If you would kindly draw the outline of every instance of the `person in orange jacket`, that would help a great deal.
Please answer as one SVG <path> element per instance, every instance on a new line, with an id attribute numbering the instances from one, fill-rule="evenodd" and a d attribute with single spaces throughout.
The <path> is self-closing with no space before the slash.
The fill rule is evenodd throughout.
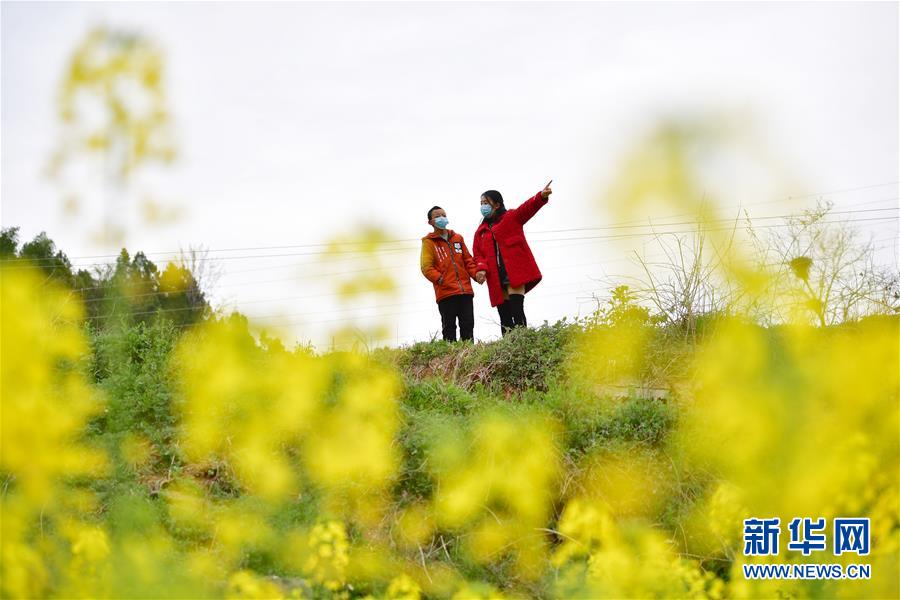
<path id="1" fill-rule="evenodd" d="M 469 279 L 475 279 L 483 283 L 483 276 L 476 277 L 476 264 L 461 235 L 447 228 L 448 221 L 445 210 L 436 205 L 427 212 L 428 222 L 434 230 L 422 239 L 420 265 L 422 273 L 433 285 L 442 324 L 443 340 L 455 341 L 458 320 L 461 340 L 472 340 L 474 326 L 473 297 L 474 293 Z"/>

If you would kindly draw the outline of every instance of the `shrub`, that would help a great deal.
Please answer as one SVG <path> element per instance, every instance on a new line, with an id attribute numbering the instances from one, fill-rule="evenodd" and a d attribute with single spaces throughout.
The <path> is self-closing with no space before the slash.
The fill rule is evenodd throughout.
<path id="1" fill-rule="evenodd" d="M 432 410 L 444 413 L 463 415 L 469 412 L 475 404 L 475 400 L 469 392 L 451 383 L 447 383 L 435 377 L 431 377 L 421 381 L 407 380 L 405 392 L 402 398 L 403 403 L 417 410 Z"/>
<path id="2" fill-rule="evenodd" d="M 493 343 L 484 345 L 476 362 L 486 367 L 485 383 L 509 390 L 520 390 L 535 389 L 545 391 L 552 380 L 559 377 L 563 365 L 568 354 L 567 342 L 574 326 L 562 320 L 552 325 L 545 324 L 537 328 L 517 328 L 512 330 L 504 337 Z"/>
<path id="3" fill-rule="evenodd" d="M 94 378 L 107 395 L 107 411 L 93 423 L 94 432 L 102 434 L 132 432 L 144 435 L 162 450 L 169 442 L 174 432 L 175 420 L 171 405 L 172 399 L 171 376 L 168 366 L 171 351 L 178 339 L 178 331 L 170 321 L 159 320 L 150 324 L 142 322 L 104 330 L 93 339 L 94 357 L 92 368 Z"/>

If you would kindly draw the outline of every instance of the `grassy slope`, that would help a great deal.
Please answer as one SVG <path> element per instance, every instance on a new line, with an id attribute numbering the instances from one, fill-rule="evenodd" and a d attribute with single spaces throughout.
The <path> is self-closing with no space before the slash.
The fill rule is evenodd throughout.
<path id="1" fill-rule="evenodd" d="M 485 344 L 422 342 L 405 348 L 374 350 L 371 359 L 394 366 L 405 382 L 400 404 L 403 425 L 398 439 L 403 451 L 402 468 L 394 488 L 395 508 L 430 498 L 435 484 L 428 460 L 429 449 L 436 437 L 450 431 L 464 431 L 487 411 L 505 411 L 509 414 L 535 412 L 549 415 L 562 425 L 557 442 L 568 480 L 577 474 L 586 456 L 603 450 L 623 450 L 651 455 L 665 452 L 665 439 L 675 421 L 676 412 L 670 401 L 632 396 L 603 396 L 568 375 L 574 352 L 573 337 L 582 331 L 578 326 L 561 323 L 517 331 L 503 339 Z M 107 395 L 109 410 L 92 424 L 90 434 L 118 458 L 115 476 L 95 484 L 105 500 L 103 514 L 115 531 L 116 521 L 162 521 L 184 544 L 209 543 L 195 532 L 178 530 L 167 519 L 158 495 L 175 475 L 190 475 L 214 497 L 240 498 L 241 492 L 227 465 L 190 465 L 182 460 L 176 443 L 177 421 L 171 408 L 178 399 L 167 360 L 179 334 L 170 325 L 145 325 L 93 338 L 93 359 L 89 368 Z M 455 551 L 452 538 L 447 548 L 431 549 L 429 559 L 446 560 L 468 576 L 532 595 L 542 595 L 541 590 L 527 587 L 510 576 L 502 563 L 484 567 L 469 563 Z M 150 468 L 132 469 L 120 450 L 122 440 L 137 432 L 153 442 L 154 458 Z M 302 501 L 289 505 L 274 517 L 276 528 L 313 523 L 318 515 L 315 495 L 307 495 Z M 662 525 L 673 527 L 683 503 L 690 500 L 693 482 L 681 480 L 660 518 Z M 277 558 L 249 550 L 242 564 L 258 572 L 282 575 Z"/>
<path id="2" fill-rule="evenodd" d="M 565 481 L 573 482 L 589 457 L 599 453 L 623 451 L 631 455 L 660 456 L 666 453 L 666 439 L 677 418 L 673 401 L 636 394 L 637 389 L 620 388 L 621 395 L 607 395 L 569 375 L 581 327 L 564 323 L 517 331 L 499 341 L 485 344 L 422 342 L 403 349 L 376 352 L 377 359 L 392 363 L 404 377 L 405 391 L 400 401 L 405 423 L 400 438 L 405 458 L 395 495 L 401 504 L 428 499 L 433 491 L 428 449 L 437 438 L 449 431 L 464 431 L 481 416 L 489 412 L 547 414 L 561 425 L 557 442 L 561 455 Z M 539 596 L 543 593 L 520 582 L 500 565 L 477 568 L 451 549 L 446 559 L 472 578 L 488 581 L 499 587 Z M 674 530 L 679 515 L 700 490 L 701 482 L 682 479 L 672 472 L 673 489 L 669 489 L 659 524 Z M 440 559 L 441 548 L 433 548 L 428 558 Z M 548 528 L 555 528 L 557 512 Z M 578 493 L 573 485 L 566 494 Z"/>

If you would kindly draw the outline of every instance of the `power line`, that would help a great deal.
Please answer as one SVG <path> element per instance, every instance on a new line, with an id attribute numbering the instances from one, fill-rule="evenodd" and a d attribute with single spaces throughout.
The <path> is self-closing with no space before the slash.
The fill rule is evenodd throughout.
<path id="1" fill-rule="evenodd" d="M 417 242 L 419 238 L 408 238 L 391 240 L 350 240 L 342 242 L 328 242 L 304 244 L 225 248 L 205 250 L 204 252 L 224 252 L 306 248 L 371 244 L 376 243 L 381 245 L 402 243 Z M 727 207 L 723 207 L 724 209 L 763 205 L 798 198 L 806 198 L 894 185 L 900 182 L 895 181 L 883 183 L 796 196 L 787 196 L 774 200 Z M 603 230 L 647 226 L 634 224 L 638 221 L 631 221 L 594 228 L 539 231 L 531 232 L 536 234 L 594 229 Z M 118 258 L 122 253 L 102 255 L 91 255 L 75 257 L 67 257 L 72 261 L 99 258 Z M 184 250 L 176 251 L 157 251 L 143 252 L 144 256 L 169 255 L 184 255 Z M 334 250 L 329 251 L 310 253 L 295 253 L 291 255 L 314 255 L 342 253 L 357 253 L 365 251 L 342 251 Z M 774 216 L 758 217 L 756 219 L 786 218 L 794 215 L 778 215 Z M 38 261 L 54 259 L 3 259 L 0 263 L 16 260 Z M 109 263 L 85 263 L 77 266 L 81 267 L 92 266 L 101 266 Z M 663 219 L 677 218 L 683 216 L 690 216 L 691 212 L 662 218 Z M 194 260 L 212 260 L 216 258 L 232 258 L 230 257 L 199 257 Z M 693 224 L 697 222 L 683 222 L 679 223 L 662 223 L 662 225 L 674 225 Z M 729 221 L 733 219 L 714 219 L 706 222 Z M 828 214 L 843 214 L 847 212 L 864 212 L 862 211 L 844 211 L 844 213 L 834 212 Z M 896 200 L 896 197 L 878 201 Z"/>
<path id="2" fill-rule="evenodd" d="M 373 250 L 342 250 L 292 253 L 258 254 L 231 256 L 197 257 L 195 261 L 230 260 L 238 260 L 303 256 L 361 255 L 365 256 L 403 252 L 416 251 L 421 246 L 415 245 L 404 247 L 388 248 Z M 530 234 L 562 233 L 584 231 L 647 228 L 655 226 L 651 224 L 625 226 L 615 225 L 586 228 L 577 228 L 539 231 L 530 232 Z M 690 225 L 703 225 L 709 223 L 739 223 L 744 219 L 712 219 L 704 221 L 688 221 L 660 224 L 663 227 Z M 890 207 L 873 209 L 841 211 L 832 211 L 827 215 L 838 215 L 871 212 L 898 211 L 900 207 Z M 597 236 L 591 239 L 631 237 L 639 236 L 652 235 L 656 233 L 651 231 L 626 234 L 616 234 L 608 236 Z M 769 219 L 783 219 L 798 216 L 794 214 L 760 217 L 756 220 Z M 567 241 L 569 238 L 535 238 L 532 242 Z M 73 265 L 73 267 L 100 266 L 107 263 L 89 263 L 87 264 Z M 397 240 L 384 243 L 419 242 L 418 238 L 417 239 Z M 771 225 L 759 225 L 758 228 L 788 226 L 788 224 L 773 224 Z M 846 221 L 820 221 L 824 224 L 842 223 Z M 707 229 L 707 231 L 718 231 L 732 229 L 731 228 Z M 852 219 L 845 222 L 860 222 L 868 219 Z M 693 231 L 661 232 L 664 233 L 693 233 Z M 894 217 L 882 217 L 879 219 L 889 219 Z"/>
<path id="3" fill-rule="evenodd" d="M 329 314 L 381 308 L 390 308 L 403 306 L 421 305 L 434 302 L 424 298 L 420 300 L 414 300 L 396 303 L 346 307 L 324 311 L 319 311 L 283 314 L 279 313 L 268 315 L 244 315 L 249 319 L 257 320 L 293 316 L 305 316 L 311 314 Z M 104 320 L 124 316 L 130 317 L 197 310 L 198 307 L 180 307 L 178 308 L 164 308 L 130 313 L 126 312 L 120 315 L 109 314 L 92 318 L 96 320 Z M 321 294 L 237 302 L 238 307 L 248 304 L 328 297 L 341 295 L 337 292 L 330 292 Z M 624 259 L 613 259 L 609 261 L 598 261 L 573 265 L 566 265 L 545 267 L 546 270 L 560 270 L 566 268 L 578 268 L 597 265 L 604 265 Z M 548 294 L 540 294 L 539 298 L 555 297 L 563 295 L 571 295 L 573 291 L 567 291 Z M 773 263 L 767 263 L 761 266 L 770 267 L 785 265 L 784 261 Z M 408 284 L 394 289 L 406 289 L 412 287 L 421 287 L 421 284 Z M 558 285 L 573 285 L 586 283 L 582 281 L 563 282 Z M 377 315 L 359 315 L 364 318 Z M 753 262 L 751 258 L 744 262 Z M 889 246 L 884 246 L 875 249 L 880 249 Z M 553 289 L 558 289 L 555 285 Z"/>
<path id="4" fill-rule="evenodd" d="M 91 318 L 101 320 L 115 318 L 119 316 L 139 316 L 196 310 L 200 307 L 179 307 L 177 308 L 161 308 L 137 312 L 124 312 L 120 315 L 114 314 L 103 315 Z M 341 292 L 327 292 L 316 294 L 235 302 L 237 306 L 269 302 L 279 302 L 327 297 L 341 296 Z M 580 268 L 608 264 L 630 259 L 626 257 L 612 259 L 585 263 L 544 266 L 545 271 L 561 270 L 571 268 Z M 350 307 L 341 310 L 350 310 L 383 307 L 389 307 L 428 302 L 432 304 L 433 300 L 423 299 L 414 301 L 395 304 L 358 307 Z M 121 299 L 129 300 L 133 298 L 150 296 L 169 293 L 167 292 L 149 292 L 125 297 Z M 414 288 L 422 288 L 425 282 L 396 286 L 394 290 Z M 584 283 L 584 281 L 572 281 L 568 282 L 560 282 L 559 285 L 570 285 Z M 85 303 L 92 301 L 111 300 L 110 299 L 88 299 Z M 548 297 L 548 294 L 541 294 L 541 297 Z M 222 306 L 222 310 L 229 308 Z"/>
<path id="5" fill-rule="evenodd" d="M 568 269 L 608 265 L 614 263 L 632 261 L 636 259 L 631 256 L 612 258 L 606 260 L 586 262 L 544 266 L 543 270 L 548 273 Z M 315 294 L 241 301 L 234 303 L 238 306 L 261 303 L 274 302 L 280 302 L 342 296 L 342 292 L 324 292 Z M 124 299 L 131 300 L 135 298 L 142 298 L 168 294 L 171 292 L 150 292 L 125 296 Z M 422 288 L 424 281 L 415 283 L 397 286 L 392 290 L 401 290 L 415 288 Z M 190 306 L 176 309 L 159 309 L 135 314 L 154 314 L 171 310 L 191 310 Z M 111 301 L 111 298 L 90 298 L 82 301 L 86 304 L 102 301 Z M 658 254 L 645 258 L 652 259 L 666 259 L 665 254 Z M 244 282 L 234 285 L 247 286 L 255 285 L 263 282 Z M 879 246 L 872 249 L 877 250 L 891 247 L 891 243 L 887 245 Z M 584 283 L 583 280 L 568 282 L 563 284 L 571 284 Z M 885 238 L 880 240 L 875 240 L 876 243 L 890 240 L 894 238 Z M 269 281 L 289 281 L 292 279 L 277 279 Z M 773 264 L 768 264 L 764 266 L 773 266 Z M 219 308 L 226 309 L 226 305 Z"/>
<path id="6" fill-rule="evenodd" d="M 628 239 L 626 238 L 676 234 L 695 233 L 695 230 L 666 231 L 655 231 L 579 237 L 549 238 L 532 239 L 532 243 L 579 240 L 588 239 Z M 197 258 L 196 261 L 231 260 L 240 260 L 302 256 L 332 256 L 333 252 L 303 252 L 299 253 L 285 253 L 206 257 Z M 391 248 L 372 251 L 361 251 L 357 250 L 337 251 L 336 254 L 349 254 L 369 256 L 402 252 L 410 252 L 419 248 L 412 246 L 403 248 Z M 817 224 L 836 224 L 891 220 L 898 218 L 895 216 L 857 219 L 849 219 L 830 221 L 818 221 Z M 733 222 L 736 227 L 712 228 L 704 228 L 703 232 L 724 231 L 736 229 L 740 219 L 722 219 L 708 221 L 709 223 L 720 222 Z M 845 211 L 828 214 L 853 214 L 857 212 L 888 211 L 900 210 L 900 206 L 881 209 L 870 209 L 866 211 Z M 752 226 L 756 229 L 784 227 L 790 226 L 790 222 Z M 89 266 L 101 266 L 107 263 L 91 263 L 89 264 L 73 264 L 71 268 L 83 268 Z M 666 223 L 665 226 L 684 225 L 703 225 L 703 222 Z M 592 230 L 596 228 L 578 229 L 556 230 L 551 232 L 568 232 Z M 34 265 L 15 265 L 7 269 L 13 269 L 34 268 Z M 797 215 L 779 215 L 768 218 L 789 218 Z M 11 261 L 19 261 L 23 259 L 7 259 Z M 55 260 L 53 259 L 30 259 L 34 260 Z M 654 227 L 652 224 L 640 227 Z M 549 231 L 532 233 L 552 233 Z"/>
<path id="7" fill-rule="evenodd" d="M 713 219 L 698 221 L 687 221 L 668 223 L 660 223 L 656 225 L 663 226 L 702 225 L 709 223 L 738 222 L 761 220 L 779 219 L 797 217 L 801 215 L 771 215 L 773 216 L 753 217 L 739 217 L 724 219 Z M 546 233 L 569 232 L 587 231 L 644 227 L 653 227 L 654 223 L 649 223 L 642 225 L 616 225 L 595 227 L 552 230 L 548 230 L 534 233 Z M 881 208 L 857 210 L 837 211 L 829 211 L 826 215 L 855 214 L 859 213 L 893 211 L 900 210 L 900 207 L 889 207 L 887 208 Z"/>
<path id="8" fill-rule="evenodd" d="M 841 193 L 852 191 L 858 191 L 900 184 L 900 181 L 892 181 L 883 183 L 821 192 L 817 192 L 801 195 L 790 195 L 777 199 L 744 204 L 733 205 L 725 207 L 721 207 L 722 210 L 737 209 L 742 209 L 746 207 L 768 205 L 792 200 L 826 196 Z M 678 218 L 690 216 L 695 213 L 683 213 L 675 215 L 660 218 Z M 860 203 L 861 205 L 887 201 L 898 199 L 896 198 L 885 199 Z M 640 221 L 633 220 L 625 223 L 636 223 Z"/>
<path id="9" fill-rule="evenodd" d="M 564 269 L 597 265 L 630 260 L 630 257 L 620 257 L 598 262 L 545 266 L 544 270 Z M 251 282 L 239 282 L 228 284 L 224 284 L 218 287 L 247 287 L 264 283 L 291 281 L 296 281 L 295 277 L 287 277 Z M 127 295 L 123 298 L 129 299 L 178 294 L 180 291 L 156 291 L 143 293 Z M 340 291 L 327 293 L 276 299 L 266 301 L 314 298 L 341 295 Z M 357 270 L 316 274 L 320 276 L 344 274 L 372 271 L 371 269 L 355 269 Z M 86 304 L 96 302 L 109 301 L 111 299 L 102 297 L 100 298 L 89 298 L 82 300 Z M 406 289 L 414 287 L 421 287 L 421 283 L 398 286 L 392 289 Z M 99 287 L 70 289 L 71 292 L 97 290 L 103 290 Z M 392 265 L 394 269 L 405 265 Z M 415 272 L 419 273 L 418 267 Z M 260 301 L 248 301 L 252 302 L 262 302 Z"/>
<path id="10" fill-rule="evenodd" d="M 313 314 L 328 314 L 335 311 L 325 311 L 321 312 L 311 312 L 279 314 L 256 316 L 244 315 L 249 321 L 257 321 L 263 319 L 280 319 L 298 316 L 305 316 Z M 435 311 L 436 305 L 429 308 L 388 313 L 381 313 L 369 315 L 359 315 L 359 318 L 366 319 L 380 318 L 394 316 L 403 316 L 409 314 L 415 314 Z M 349 319 L 344 318 L 310 321 L 303 321 L 277 322 L 273 325 L 308 325 L 335 322 L 344 322 Z M 546 294 L 542 296 L 547 297 L 570 296 L 573 292 L 568 291 L 560 293 Z M 381 305 L 366 307 L 370 309 L 379 308 L 387 308 L 411 303 L 396 303 L 398 304 Z M 592 291 L 601 291 L 602 287 L 595 290 L 585 290 L 585 292 Z M 192 326 L 189 324 L 184 324 L 177 327 L 187 327 Z M 338 309 L 341 310 L 350 310 L 356 307 L 350 307 L 347 309 Z"/>
<path id="11" fill-rule="evenodd" d="M 532 240 L 536 242 L 569 241 L 576 240 L 586 241 L 592 243 L 598 240 L 621 239 L 632 237 L 675 235 L 689 233 L 695 233 L 695 231 L 654 231 L 637 234 L 620 234 L 612 236 L 590 236 L 558 238 L 552 239 Z M 266 283 L 289 281 L 295 281 L 306 277 L 297 275 L 296 276 L 258 281 L 223 284 L 218 287 L 227 287 L 255 285 Z M 311 274 L 307 277 L 320 277 L 368 272 L 372 272 L 372 267 L 331 272 L 322 272 Z M 895 217 L 876 217 L 878 218 L 854 219 L 839 221 L 821 221 L 822 224 L 891 220 Z M 127 298 L 147 297 L 168 294 L 172 292 L 160 291 L 131 295 Z M 71 290 L 72 293 L 104 289 L 100 287 L 86 287 Z M 383 269 L 403 268 L 406 264 L 401 265 L 381 265 Z M 759 228 L 770 228 L 787 226 L 787 224 L 760 225 Z M 85 303 L 105 300 L 105 298 L 92 298 L 84 300 Z M 727 231 L 733 229 L 729 227 L 709 230 L 705 231 Z M 592 263 L 595 264 L 607 264 L 621 259 L 611 259 L 602 263 Z M 556 247 L 558 248 L 581 244 L 575 243 Z M 294 265 L 282 265 L 279 267 L 286 267 Z M 568 268 L 565 266 L 549 268 Z M 263 268 L 253 270 L 263 270 Z"/>
<path id="12" fill-rule="evenodd" d="M 178 312 L 196 310 L 200 307 L 179 307 L 177 308 L 162 308 L 137 312 L 124 312 L 120 315 L 112 314 L 93 317 L 93 319 L 103 320 L 120 316 L 139 316 L 163 313 Z M 236 302 L 237 306 L 260 303 L 309 299 L 327 297 L 341 296 L 341 292 L 326 292 L 324 293 L 298 296 Z M 546 270 L 591 266 L 622 260 L 613 258 L 612 260 L 571 265 L 553 266 L 545 267 Z M 423 288 L 424 282 L 399 286 L 393 289 Z M 151 292 L 144 294 L 123 297 L 123 299 L 129 300 L 136 297 L 144 297 L 167 292 Z M 376 305 L 373 307 L 406 305 L 410 302 L 396 304 L 382 305 Z M 433 300 L 421 299 L 412 303 L 433 302 Z M 371 307 L 350 307 L 346 310 L 361 308 L 365 309 Z M 566 282 L 563 284 L 581 283 L 577 282 Z M 100 299 L 90 299 L 95 301 Z"/>

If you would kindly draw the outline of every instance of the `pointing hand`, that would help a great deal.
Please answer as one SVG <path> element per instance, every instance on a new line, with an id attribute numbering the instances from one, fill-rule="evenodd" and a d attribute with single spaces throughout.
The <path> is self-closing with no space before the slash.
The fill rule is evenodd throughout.
<path id="1" fill-rule="evenodd" d="M 542 198 L 547 199 L 552 192 L 552 190 L 550 186 L 552 182 L 552 180 L 550 180 L 545 186 L 541 192 Z"/>

